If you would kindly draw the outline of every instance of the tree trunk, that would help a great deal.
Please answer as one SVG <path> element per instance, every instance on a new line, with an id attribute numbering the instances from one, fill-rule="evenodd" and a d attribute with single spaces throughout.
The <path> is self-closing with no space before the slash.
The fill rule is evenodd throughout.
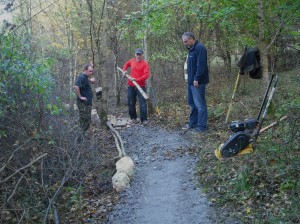
<path id="1" fill-rule="evenodd" d="M 227 39 L 220 29 L 218 28 L 218 24 L 215 24 L 215 28 L 216 42 L 218 55 L 221 57 L 224 63 L 224 69 L 226 76 L 230 77 L 231 73 L 231 55 L 229 49 L 229 44 Z"/>
<path id="2" fill-rule="evenodd" d="M 267 52 L 265 39 L 264 32 L 264 23 L 263 6 L 263 2 L 262 0 L 258 0 L 258 16 L 259 34 L 259 41 L 258 45 L 260 50 L 261 57 L 261 61 L 263 72 L 263 80 L 264 84 L 267 84 L 268 82 L 268 72 L 269 74 L 268 67 L 268 52 Z"/>
<path id="3" fill-rule="evenodd" d="M 143 42 L 144 46 L 144 56 L 146 61 L 148 61 L 148 28 L 149 30 L 148 23 L 148 9 L 149 8 L 144 9 L 144 6 L 143 6 L 143 10 L 146 15 L 146 24 L 144 40 Z M 152 88 L 151 75 L 150 73 L 150 77 L 147 81 L 147 90 L 146 90 L 148 97 L 149 95 L 148 106 L 148 113 L 150 114 L 154 114 L 154 109 L 152 101 L 151 92 L 153 91 Z M 148 8 L 149 3 L 149 0 L 145 0 L 144 2 L 143 0 L 143 5 L 144 5 L 146 4 Z M 151 73 L 151 70 L 150 71 Z"/>
<path id="4" fill-rule="evenodd" d="M 98 10 L 96 15 L 100 14 L 100 18 L 95 18 L 94 4 L 92 0 L 87 0 L 87 2 L 90 14 L 90 35 L 92 59 L 94 65 L 95 57 L 97 57 L 97 65 L 98 70 L 96 74 L 97 79 L 97 83 L 101 83 L 102 88 L 102 92 L 101 96 L 96 96 L 95 91 L 94 91 L 94 102 L 96 110 L 100 120 L 100 125 L 106 126 L 108 111 L 108 107 L 107 103 L 108 95 L 107 74 L 103 71 L 104 58 L 102 46 L 102 43 L 105 42 L 101 37 L 102 25 L 105 15 L 104 11 L 106 7 L 106 1 L 104 0 L 100 13 Z"/>

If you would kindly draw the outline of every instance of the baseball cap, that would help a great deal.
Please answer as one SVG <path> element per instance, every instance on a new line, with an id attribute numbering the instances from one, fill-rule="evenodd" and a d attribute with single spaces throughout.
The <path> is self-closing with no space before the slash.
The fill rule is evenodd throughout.
<path id="1" fill-rule="evenodd" d="M 139 48 L 138 47 L 135 51 L 135 54 L 143 54 L 143 50 Z"/>

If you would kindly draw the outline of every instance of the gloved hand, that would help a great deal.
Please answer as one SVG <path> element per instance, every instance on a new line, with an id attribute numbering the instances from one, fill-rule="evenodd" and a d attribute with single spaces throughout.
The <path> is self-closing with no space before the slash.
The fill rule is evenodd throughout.
<path id="1" fill-rule="evenodd" d="M 134 78 L 130 76 L 130 78 L 129 76 L 130 81 L 135 81 L 135 78 Z"/>

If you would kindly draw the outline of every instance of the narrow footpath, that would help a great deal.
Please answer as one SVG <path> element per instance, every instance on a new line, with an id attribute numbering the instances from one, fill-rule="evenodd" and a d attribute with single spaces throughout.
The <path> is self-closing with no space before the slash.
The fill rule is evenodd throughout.
<path id="1" fill-rule="evenodd" d="M 120 133 L 125 143 L 125 148 L 126 154 L 132 158 L 135 164 L 135 173 L 132 178 L 131 187 L 120 193 L 119 200 L 112 212 L 107 216 L 106 224 L 198 224 L 221 223 L 238 223 L 226 217 L 221 217 L 222 213 L 216 211 L 204 195 L 202 195 L 195 173 L 195 167 L 198 160 L 196 153 L 196 147 L 179 132 L 171 132 L 155 127 L 136 125 L 133 127 L 121 130 Z"/>

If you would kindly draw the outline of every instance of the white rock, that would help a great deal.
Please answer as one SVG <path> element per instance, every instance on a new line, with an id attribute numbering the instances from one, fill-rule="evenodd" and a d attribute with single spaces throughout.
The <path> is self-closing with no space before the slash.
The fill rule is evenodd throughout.
<path id="1" fill-rule="evenodd" d="M 130 180 L 126 173 L 121 172 L 117 172 L 112 178 L 112 180 L 113 188 L 118 192 L 122 191 L 129 187 L 130 187 Z"/>
<path id="2" fill-rule="evenodd" d="M 129 178 L 133 175 L 134 171 L 134 165 L 133 161 L 130 157 L 126 156 L 122 157 L 118 162 L 117 160 L 116 167 L 117 172 L 121 172 L 127 174 L 127 175 Z"/>

